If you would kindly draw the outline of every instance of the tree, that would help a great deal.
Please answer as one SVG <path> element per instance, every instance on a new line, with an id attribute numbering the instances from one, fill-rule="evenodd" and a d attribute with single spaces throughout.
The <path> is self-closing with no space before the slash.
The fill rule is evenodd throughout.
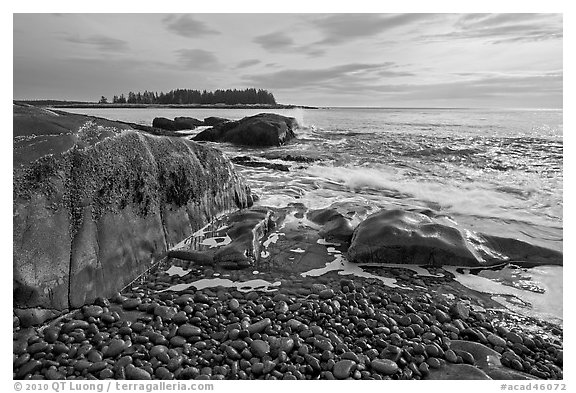
<path id="1" fill-rule="evenodd" d="M 108 102 L 107 98 L 105 96 L 101 96 L 101 98 L 99 102 L 99 104 L 107 104 Z"/>

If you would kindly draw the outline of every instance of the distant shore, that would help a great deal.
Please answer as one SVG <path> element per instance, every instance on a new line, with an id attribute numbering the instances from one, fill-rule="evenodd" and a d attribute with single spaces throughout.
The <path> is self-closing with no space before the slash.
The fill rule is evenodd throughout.
<path id="1" fill-rule="evenodd" d="M 108 104 L 84 102 L 75 102 L 48 100 L 18 100 L 13 103 L 26 104 L 36 106 L 47 106 L 55 108 L 109 108 L 113 109 L 124 108 L 130 109 L 135 108 L 161 108 L 196 109 L 277 109 L 292 109 L 296 108 L 309 109 L 318 109 L 318 107 L 300 105 L 284 104 L 277 104 L 273 105 L 265 104 Z"/>

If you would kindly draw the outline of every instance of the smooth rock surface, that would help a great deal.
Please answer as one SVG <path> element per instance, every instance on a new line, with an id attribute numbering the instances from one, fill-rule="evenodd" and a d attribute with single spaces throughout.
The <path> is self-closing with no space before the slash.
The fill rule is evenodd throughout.
<path id="1" fill-rule="evenodd" d="M 13 241 L 14 305 L 18 307 L 41 307 L 59 310 L 81 306 L 97 298 L 110 296 L 143 272 L 169 248 L 201 227 L 215 215 L 225 210 L 248 206 L 251 201 L 247 187 L 234 171 L 232 163 L 217 150 L 183 139 L 155 136 L 138 131 L 127 124 L 64 112 L 14 105 Z"/>

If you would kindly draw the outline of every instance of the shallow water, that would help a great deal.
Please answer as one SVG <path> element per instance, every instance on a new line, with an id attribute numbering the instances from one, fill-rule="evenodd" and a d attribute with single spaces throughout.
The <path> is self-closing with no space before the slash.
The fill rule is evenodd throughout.
<path id="1" fill-rule="evenodd" d="M 237 147 L 227 144 L 210 144 L 231 157 L 245 155 L 290 166 L 289 173 L 235 165 L 260 198 L 259 205 L 282 208 L 294 203 L 300 203 L 310 210 L 344 202 L 367 207 L 353 219 L 358 222 L 377 209 L 391 207 L 430 209 L 463 228 L 492 235 L 514 238 L 536 245 L 561 251 L 563 243 L 562 193 L 563 189 L 563 144 L 562 111 L 499 110 L 375 109 L 339 108 L 312 110 L 274 110 L 268 111 L 296 117 L 304 127 L 296 132 L 298 139 L 282 147 L 262 149 Z M 506 270 L 495 273 L 466 274 L 462 271 L 450 270 L 462 284 L 472 289 L 493 294 L 495 299 L 510 309 L 540 317 L 562 321 L 562 267 L 541 267 L 523 273 L 541 284 L 542 293 L 522 287 L 523 274 L 510 275 Z M 261 110 L 183 109 L 152 109 L 71 109 L 67 111 L 150 125 L 154 117 L 189 116 L 202 119 L 211 115 L 235 119 L 265 111 Z M 333 252 L 332 262 L 314 274 L 337 269 L 344 275 L 349 269 L 363 269 L 345 265 L 341 256 Z M 267 239 L 260 257 L 267 258 L 268 250 L 283 235 L 280 231 Z M 287 155 L 309 158 L 313 162 L 298 162 L 281 159 Z M 217 247 L 228 239 L 205 239 L 207 247 Z"/>

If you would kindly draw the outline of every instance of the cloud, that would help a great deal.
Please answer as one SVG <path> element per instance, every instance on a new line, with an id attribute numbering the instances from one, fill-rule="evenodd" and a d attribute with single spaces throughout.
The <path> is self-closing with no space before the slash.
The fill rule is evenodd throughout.
<path id="1" fill-rule="evenodd" d="M 424 38 L 428 40 L 475 39 L 482 39 L 494 44 L 528 42 L 532 42 L 555 39 L 559 39 L 563 37 L 562 26 L 562 16 L 559 14 L 465 14 L 460 17 L 454 25 L 454 30 L 448 33 L 429 36 Z"/>
<path id="2" fill-rule="evenodd" d="M 260 45 L 264 49 L 270 52 L 279 52 L 302 53 L 312 57 L 317 57 L 324 54 L 324 50 L 307 45 L 297 45 L 292 38 L 283 32 L 275 32 L 255 37 L 253 42 Z"/>
<path id="3" fill-rule="evenodd" d="M 323 45 L 336 45 L 352 41 L 363 38 L 374 36 L 385 31 L 407 26 L 411 26 L 415 22 L 431 18 L 435 18 L 437 14 L 419 14 L 413 13 L 411 14 L 336 14 L 318 19 L 313 22 L 315 27 L 319 29 L 325 38 L 317 43 Z"/>
<path id="4" fill-rule="evenodd" d="M 266 74 L 247 75 L 243 77 L 248 82 L 269 88 L 298 88 L 314 86 L 323 86 L 332 85 L 338 87 L 358 83 L 373 83 L 383 77 L 398 77 L 411 75 L 409 72 L 395 71 L 396 63 L 389 62 L 372 64 L 354 63 L 341 65 L 323 69 L 288 69 Z"/>
<path id="5" fill-rule="evenodd" d="M 212 52 L 200 49 L 181 49 L 176 51 L 177 57 L 180 63 L 183 67 L 187 69 L 204 70 L 218 70 L 222 68 L 222 65 L 216 56 Z"/>
<path id="6" fill-rule="evenodd" d="M 102 51 L 115 52 L 120 52 L 125 51 L 129 48 L 127 42 L 122 40 L 102 35 L 94 35 L 86 37 L 82 37 L 78 35 L 68 35 L 63 38 L 67 41 L 78 44 L 92 46 Z"/>
<path id="7" fill-rule="evenodd" d="M 163 23 L 168 30 L 178 35 L 189 38 L 195 38 L 205 36 L 205 35 L 220 34 L 220 32 L 210 28 L 203 22 L 195 20 L 191 15 L 169 15 L 163 19 Z"/>
<path id="8" fill-rule="evenodd" d="M 237 69 L 250 67 L 261 63 L 261 61 L 257 59 L 248 59 L 250 60 L 245 60 L 238 63 L 235 67 Z"/>

